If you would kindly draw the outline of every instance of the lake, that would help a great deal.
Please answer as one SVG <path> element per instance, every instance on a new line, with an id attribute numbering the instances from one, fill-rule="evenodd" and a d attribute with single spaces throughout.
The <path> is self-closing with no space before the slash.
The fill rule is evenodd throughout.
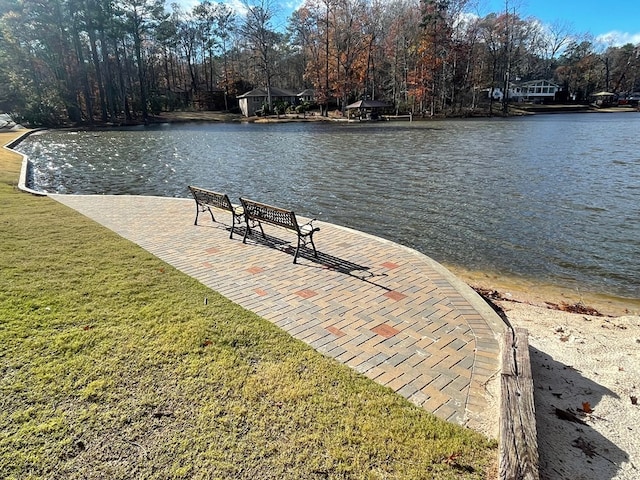
<path id="1" fill-rule="evenodd" d="M 292 209 L 299 214 L 361 230 L 411 247 L 443 263 L 471 270 L 485 271 L 626 298 L 640 298 L 640 113 L 561 114 L 500 119 L 449 120 L 420 122 L 243 124 L 227 123 L 170 124 L 103 131 L 52 131 L 31 136 L 16 148 L 30 158 L 34 165 L 34 187 L 42 191 L 75 194 L 126 194 L 189 197 L 188 184 L 228 193 L 234 202 L 240 196 Z"/>

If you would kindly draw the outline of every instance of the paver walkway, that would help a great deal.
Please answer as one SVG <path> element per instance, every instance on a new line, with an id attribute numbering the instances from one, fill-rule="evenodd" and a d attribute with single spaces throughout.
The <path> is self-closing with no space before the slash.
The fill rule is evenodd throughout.
<path id="1" fill-rule="evenodd" d="M 474 428 L 497 438 L 498 415 L 499 337 L 505 329 L 501 319 L 474 291 L 433 260 L 411 249 L 364 233 L 317 221 L 322 230 L 315 235 L 319 258 L 314 260 L 312 252 L 304 251 L 296 264 L 291 263 L 296 239 L 292 232 L 266 225 L 267 241 L 255 235 L 242 244 L 242 233 L 229 240 L 230 213 L 215 211 L 217 220 L 225 223 L 212 223 L 208 214 L 200 215 L 198 226 L 194 226 L 195 203 L 189 199 L 130 196 L 87 196 L 49 195 L 100 223 L 239 304 L 281 327 L 293 336 L 393 390 L 444 419 Z"/>

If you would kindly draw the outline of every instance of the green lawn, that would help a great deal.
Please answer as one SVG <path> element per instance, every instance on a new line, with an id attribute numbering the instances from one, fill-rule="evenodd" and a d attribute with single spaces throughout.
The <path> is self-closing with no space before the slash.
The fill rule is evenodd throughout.
<path id="1" fill-rule="evenodd" d="M 17 479 L 180 479 L 375 479 L 490 478 L 496 464 L 497 444 L 476 433 L 442 421 L 381 386 L 309 348 L 265 320 L 231 302 L 105 228 L 50 199 L 19 192 L 16 187 L 20 159 L 2 149 L 0 165 L 0 478 Z M 15 134 L 0 134 L 3 146 Z"/>

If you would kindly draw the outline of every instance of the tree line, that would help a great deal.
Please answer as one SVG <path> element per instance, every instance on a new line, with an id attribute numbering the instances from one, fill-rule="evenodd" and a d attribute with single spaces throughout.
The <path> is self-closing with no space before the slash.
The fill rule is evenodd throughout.
<path id="1" fill-rule="evenodd" d="M 470 0 L 307 0 L 280 26 L 278 11 L 272 0 L 246 0 L 241 11 L 233 11 L 225 4 L 205 0 L 188 11 L 173 3 L 168 9 L 162 0 L 0 0 L 0 109 L 30 123 L 49 126 L 73 123 L 124 123 L 145 121 L 163 111 L 179 109 L 211 109 L 232 110 L 238 106 L 235 97 L 255 87 L 279 87 L 298 92 L 311 87 L 324 115 L 329 108 L 341 108 L 358 99 L 384 100 L 394 105 L 398 112 L 410 111 L 427 115 L 468 115 L 484 105 L 492 88 L 507 91 L 511 82 L 544 79 L 554 81 L 579 101 L 598 91 L 631 92 L 640 90 L 639 45 L 602 46 L 587 34 L 576 34 L 564 23 L 545 25 L 535 18 L 522 16 L 505 1 L 505 10 L 480 17 L 465 13 L 471 8 Z"/>

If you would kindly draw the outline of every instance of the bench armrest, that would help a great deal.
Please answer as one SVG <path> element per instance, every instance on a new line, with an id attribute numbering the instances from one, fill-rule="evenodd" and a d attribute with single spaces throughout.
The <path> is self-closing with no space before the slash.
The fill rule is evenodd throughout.
<path id="1" fill-rule="evenodd" d="M 313 219 L 308 222 L 304 224 L 299 226 L 300 232 L 305 235 L 308 235 L 320 230 L 320 227 L 313 227 L 313 222 L 317 219 Z"/>

